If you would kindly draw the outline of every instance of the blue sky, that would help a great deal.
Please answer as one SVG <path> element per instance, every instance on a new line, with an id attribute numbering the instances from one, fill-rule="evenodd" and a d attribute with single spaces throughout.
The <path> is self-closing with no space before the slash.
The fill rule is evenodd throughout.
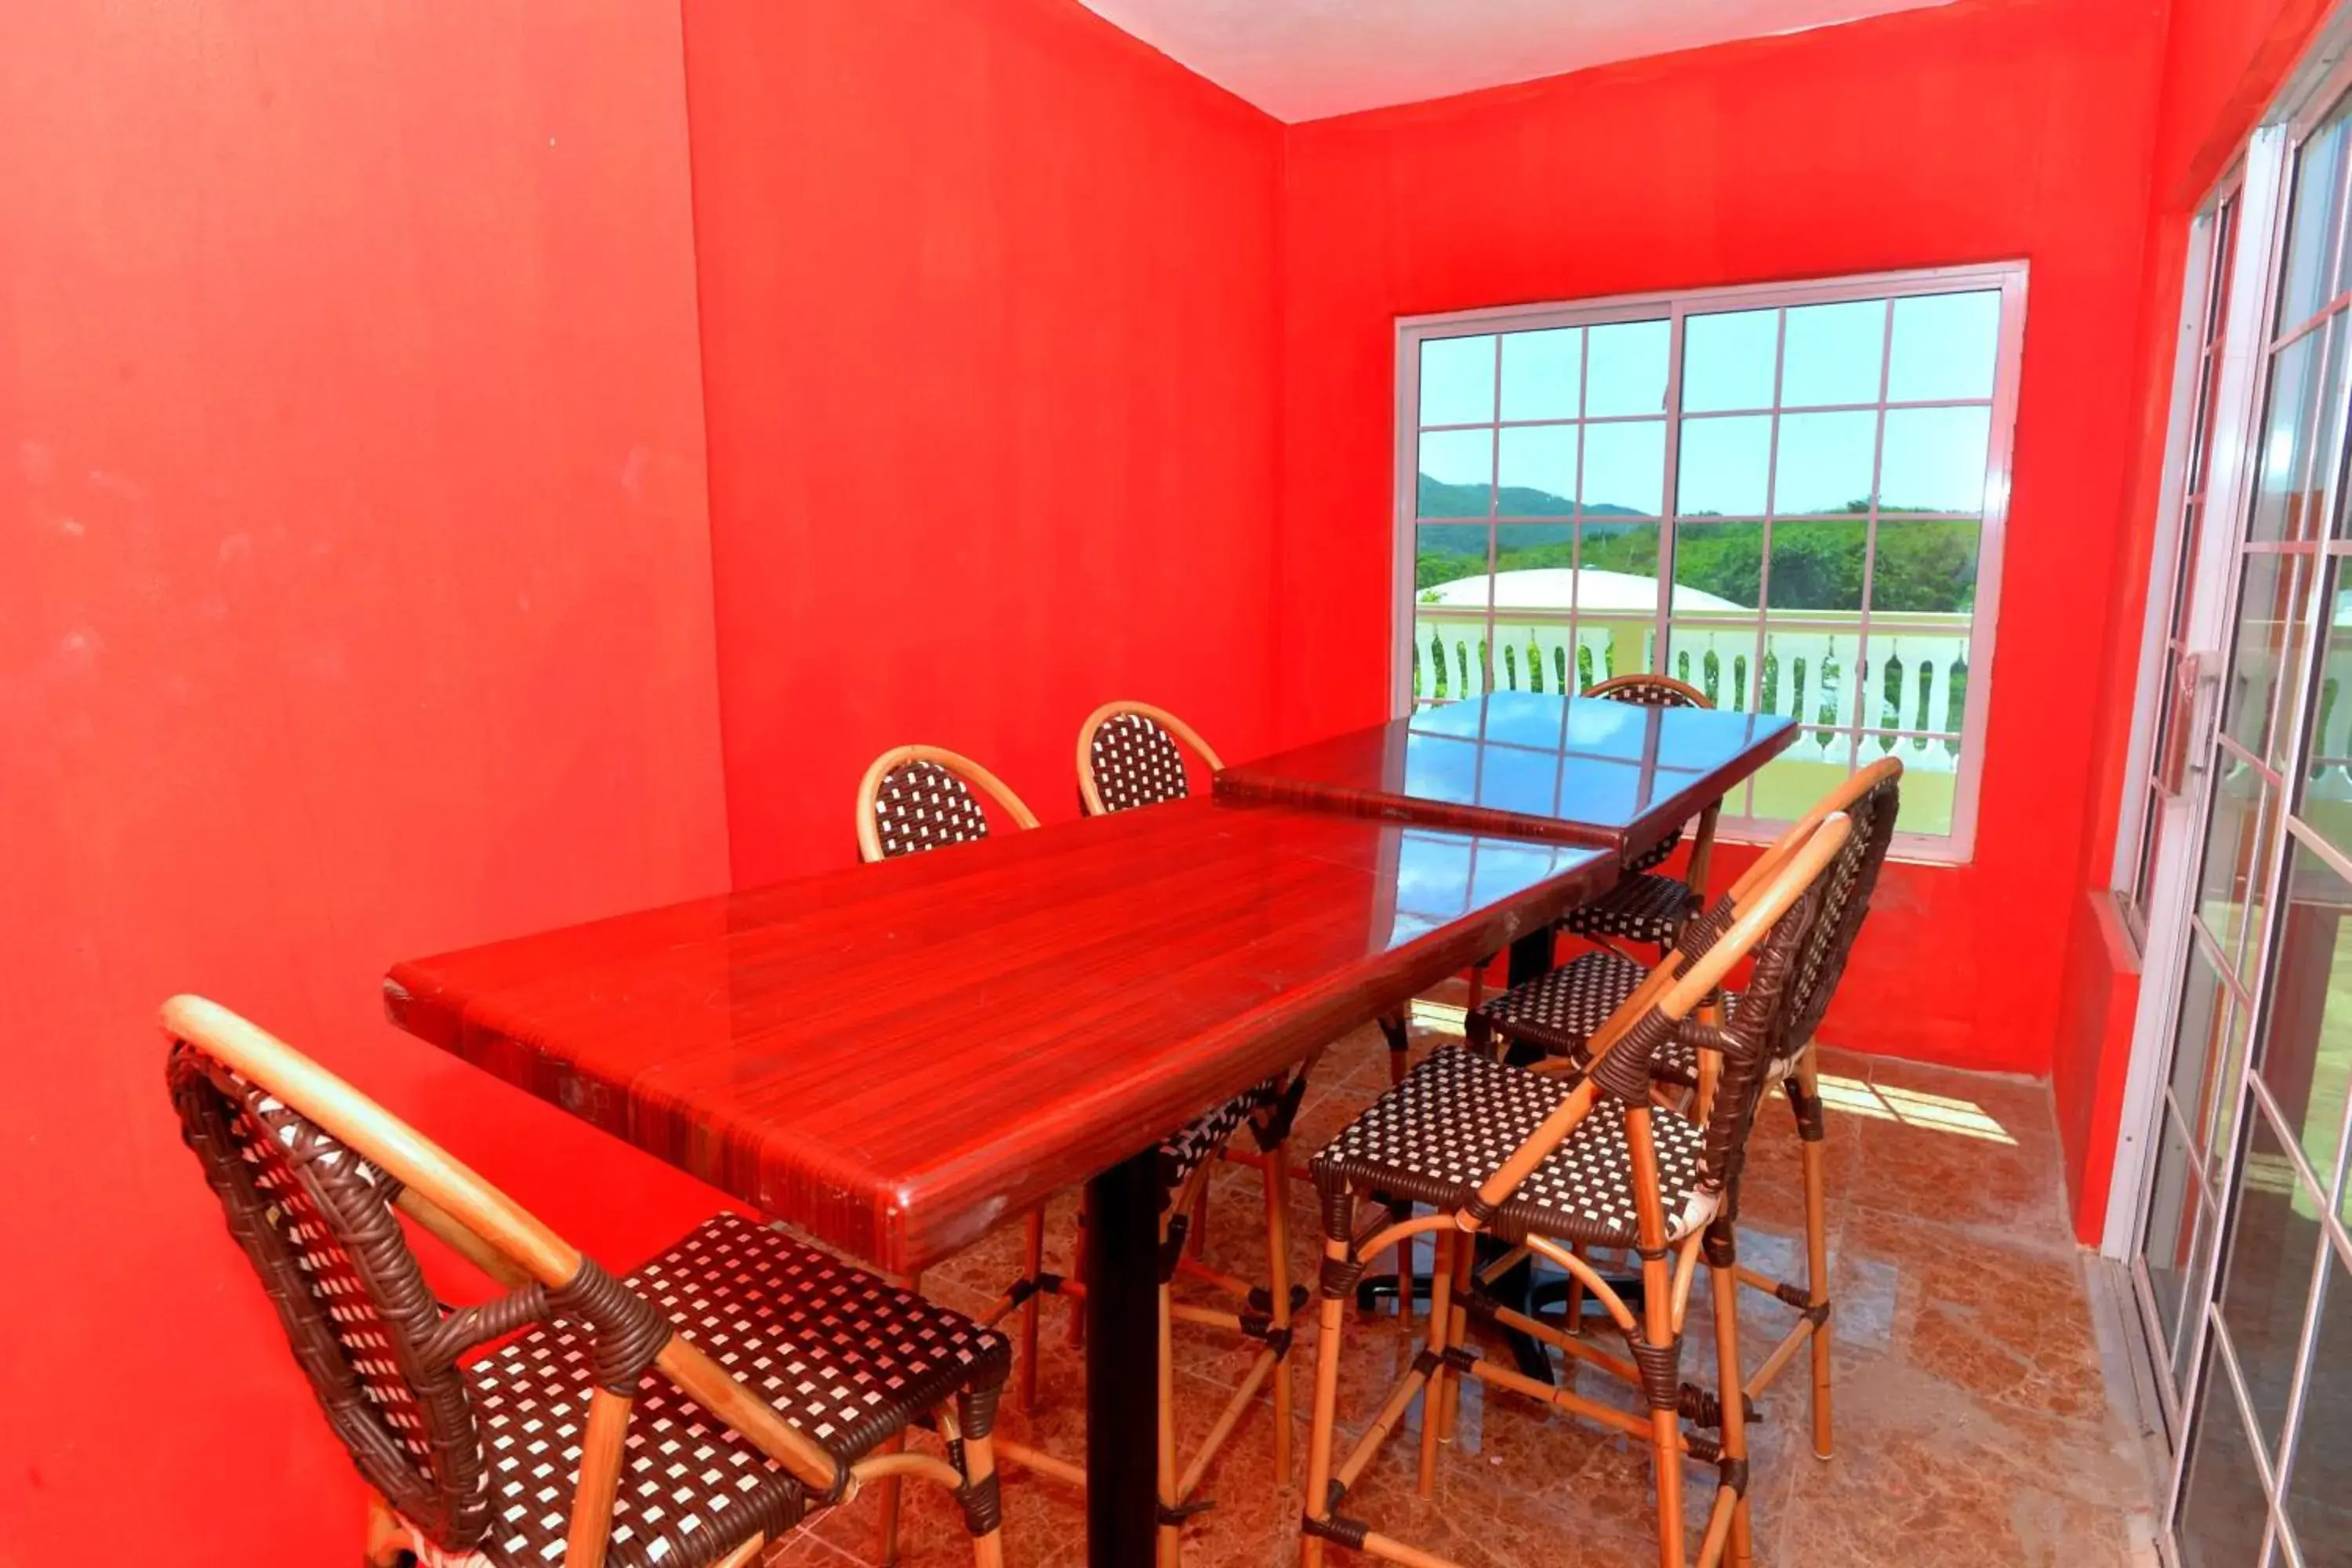
<path id="1" fill-rule="evenodd" d="M 1776 355 L 1784 311 L 1765 309 L 1685 318 L 1681 471 L 1675 507 L 1681 513 L 1760 514 L 1769 502 L 1779 515 L 1838 510 L 1869 493 L 1877 421 L 1874 413 L 1796 411 L 1830 405 L 1875 402 L 1888 342 L 1886 302 L 1869 300 L 1787 310 L 1785 353 Z M 1498 353 L 1503 420 L 1570 420 L 1651 415 L 1626 423 L 1568 424 L 1486 431 L 1433 432 L 1421 437 L 1420 470 L 1446 482 L 1485 484 L 1498 462 L 1500 483 L 1573 496 L 1580 455 L 1584 503 L 1662 510 L 1669 327 L 1664 320 L 1423 341 L 1420 417 L 1423 426 L 1487 422 L 1496 418 Z M 2000 297 L 1996 290 L 1895 300 L 1885 394 L 1891 403 L 1990 398 L 1993 389 Z M 1982 406 L 1889 411 L 1879 493 L 1885 507 L 1968 512 L 1980 510 L 1990 408 Z M 1715 412 L 1771 407 L 1776 368 L 1780 379 L 1779 472 L 1773 473 L 1769 416 Z M 1589 350 L 1580 403 L 1577 373 Z"/>

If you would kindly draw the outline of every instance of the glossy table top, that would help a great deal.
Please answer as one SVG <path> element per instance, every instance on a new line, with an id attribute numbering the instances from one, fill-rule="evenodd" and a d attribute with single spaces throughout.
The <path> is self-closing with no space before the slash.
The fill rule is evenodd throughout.
<path id="1" fill-rule="evenodd" d="M 1610 700 L 1508 692 L 1447 704 L 1220 772 L 1214 790 L 1226 799 L 1285 802 L 1432 826 L 1601 846 L 1630 857 L 1648 849 L 1791 743 L 1799 731 L 1790 719 L 1712 710 L 1664 710 Z"/>
<path id="2" fill-rule="evenodd" d="M 1591 897 L 1614 879 L 1614 857 L 1590 848 L 1412 828 L 1345 814 L 1223 804 L 1204 797 L 1042 829 L 397 964 L 384 984 L 394 1023 L 889 1271 L 908 1274 L 972 1242 L 1002 1219 L 1139 1150 L 1245 1087 Z"/>

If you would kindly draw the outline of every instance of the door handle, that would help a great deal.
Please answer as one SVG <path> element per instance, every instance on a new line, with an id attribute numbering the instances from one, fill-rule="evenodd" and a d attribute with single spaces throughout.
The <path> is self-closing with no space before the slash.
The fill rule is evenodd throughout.
<path id="1" fill-rule="evenodd" d="M 2189 652 L 2176 664 L 2164 700 L 2166 704 L 2165 745 L 2155 770 L 2155 783 L 2168 798 L 2179 796 L 2190 776 L 2203 773 L 2213 740 L 2211 727 L 2218 719 L 2218 704 L 2209 695 L 2218 688 L 2217 657 L 2209 652 Z"/>

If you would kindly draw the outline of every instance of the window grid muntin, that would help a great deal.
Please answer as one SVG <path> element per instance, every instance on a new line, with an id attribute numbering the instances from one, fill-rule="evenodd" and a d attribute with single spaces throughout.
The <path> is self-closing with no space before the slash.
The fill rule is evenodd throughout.
<path id="1" fill-rule="evenodd" d="M 1855 639 L 1848 658 L 1827 649 L 1839 675 L 1835 721 L 1827 727 L 1797 714 L 1801 738 L 1823 737 L 1849 766 L 1873 739 L 1884 756 L 1906 742 L 1946 745 L 1955 761 L 1952 819 L 1946 834 L 1897 833 L 1897 850 L 1926 858 L 1964 860 L 1972 850 L 1975 798 L 1981 773 L 1981 733 L 1998 595 L 2025 286 L 2023 263 L 2004 264 L 1570 305 L 1516 307 L 1402 321 L 1400 346 L 1400 572 L 1414 585 L 1403 608 L 1398 679 L 1403 710 L 1413 711 L 1438 702 L 1433 678 L 1416 694 L 1410 676 L 1421 654 L 1416 528 L 1427 523 L 1476 521 L 1422 515 L 1415 458 L 1423 433 L 1493 428 L 1499 448 L 1489 474 L 1488 578 L 1497 570 L 1501 526 L 1570 522 L 1570 647 L 1579 648 L 1588 616 L 1580 591 L 1587 529 L 1592 522 L 1654 523 L 1658 531 L 1654 625 L 1639 668 L 1679 675 L 1672 606 L 1676 524 L 1762 523 L 1759 582 L 1741 706 L 1752 712 L 1762 699 L 1765 655 L 1774 630 L 1823 630 L 1815 610 L 1775 614 L 1768 601 L 1774 523 L 1845 520 L 1855 514 L 1827 512 L 1706 515 L 1680 511 L 1680 439 L 1689 421 L 1769 415 L 1773 421 L 1767 486 L 1778 485 L 1779 420 L 1786 414 L 1875 413 L 1859 611 L 1835 632 Z M 1973 522 L 1978 526 L 1975 597 L 1963 628 L 1918 621 L 1918 612 L 1874 611 L 1888 412 L 1951 407 L 1986 408 L 1985 483 L 1979 511 L 1898 512 L 1900 522 Z M 1500 430 L 1515 426 L 1660 423 L 1664 435 L 1658 510 L 1637 517 L 1586 513 L 1588 443 L 1579 435 L 1577 494 L 1567 518 L 1498 512 Z M 1889 399 L 1897 300 L 1972 293 L 1997 293 L 1991 392 L 1988 397 Z M 1789 310 L 1864 300 L 1883 305 L 1877 402 L 1783 405 Z M 1776 312 L 1772 406 L 1685 412 L 1682 393 L 1689 318 L 1769 309 Z M 1601 326 L 1664 321 L 1669 328 L 1664 414 L 1595 415 L 1591 412 L 1591 331 Z M 1578 416 L 1574 418 L 1503 420 L 1503 339 L 1511 333 L 1580 326 Z M 1494 335 L 1493 424 L 1420 424 L 1420 352 L 1430 340 Z M 1871 644 L 1907 637 L 1949 637 L 1961 632 L 1958 663 L 1969 675 L 1957 730 L 1949 724 L 1956 700 L 1950 664 L 1943 668 L 1927 726 L 1904 724 L 1916 702 L 1916 663 L 1905 663 L 1892 725 L 1888 724 L 1884 668 L 1871 669 Z M 1484 658 L 1477 691 L 1448 691 L 1444 701 L 1495 689 L 1499 614 L 1491 587 L 1479 627 Z M 1724 830 L 1757 836 L 1785 819 L 1755 817 L 1753 779 L 1740 792 L 1749 810 L 1725 813 Z M 1734 679 L 1736 658 L 1709 647 L 1723 684 Z M 1810 707 L 1822 688 L 1820 671 L 1808 668 L 1804 694 Z M 1741 631 L 1727 610 L 1717 629 Z M 1580 679 L 1580 658 L 1570 660 L 1570 679 Z"/>

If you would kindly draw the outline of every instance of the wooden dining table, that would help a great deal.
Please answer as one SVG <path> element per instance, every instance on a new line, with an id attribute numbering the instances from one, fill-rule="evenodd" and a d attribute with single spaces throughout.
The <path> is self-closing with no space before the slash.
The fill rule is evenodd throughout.
<path id="1" fill-rule="evenodd" d="M 1113 1568 L 1150 1561 L 1155 1519 L 1157 1142 L 1193 1118 L 1495 952 L 1549 942 L 1557 918 L 1612 885 L 1622 867 L 1622 843 L 1583 833 L 1514 834 L 1465 830 L 1472 816 L 1418 819 L 1409 788 L 1393 813 L 1249 798 L 1219 782 L 1213 794 L 396 963 L 383 984 L 394 1023 L 887 1273 L 910 1277 L 1077 1181 L 1088 1183 L 1087 1507 L 1090 1563 Z"/>

